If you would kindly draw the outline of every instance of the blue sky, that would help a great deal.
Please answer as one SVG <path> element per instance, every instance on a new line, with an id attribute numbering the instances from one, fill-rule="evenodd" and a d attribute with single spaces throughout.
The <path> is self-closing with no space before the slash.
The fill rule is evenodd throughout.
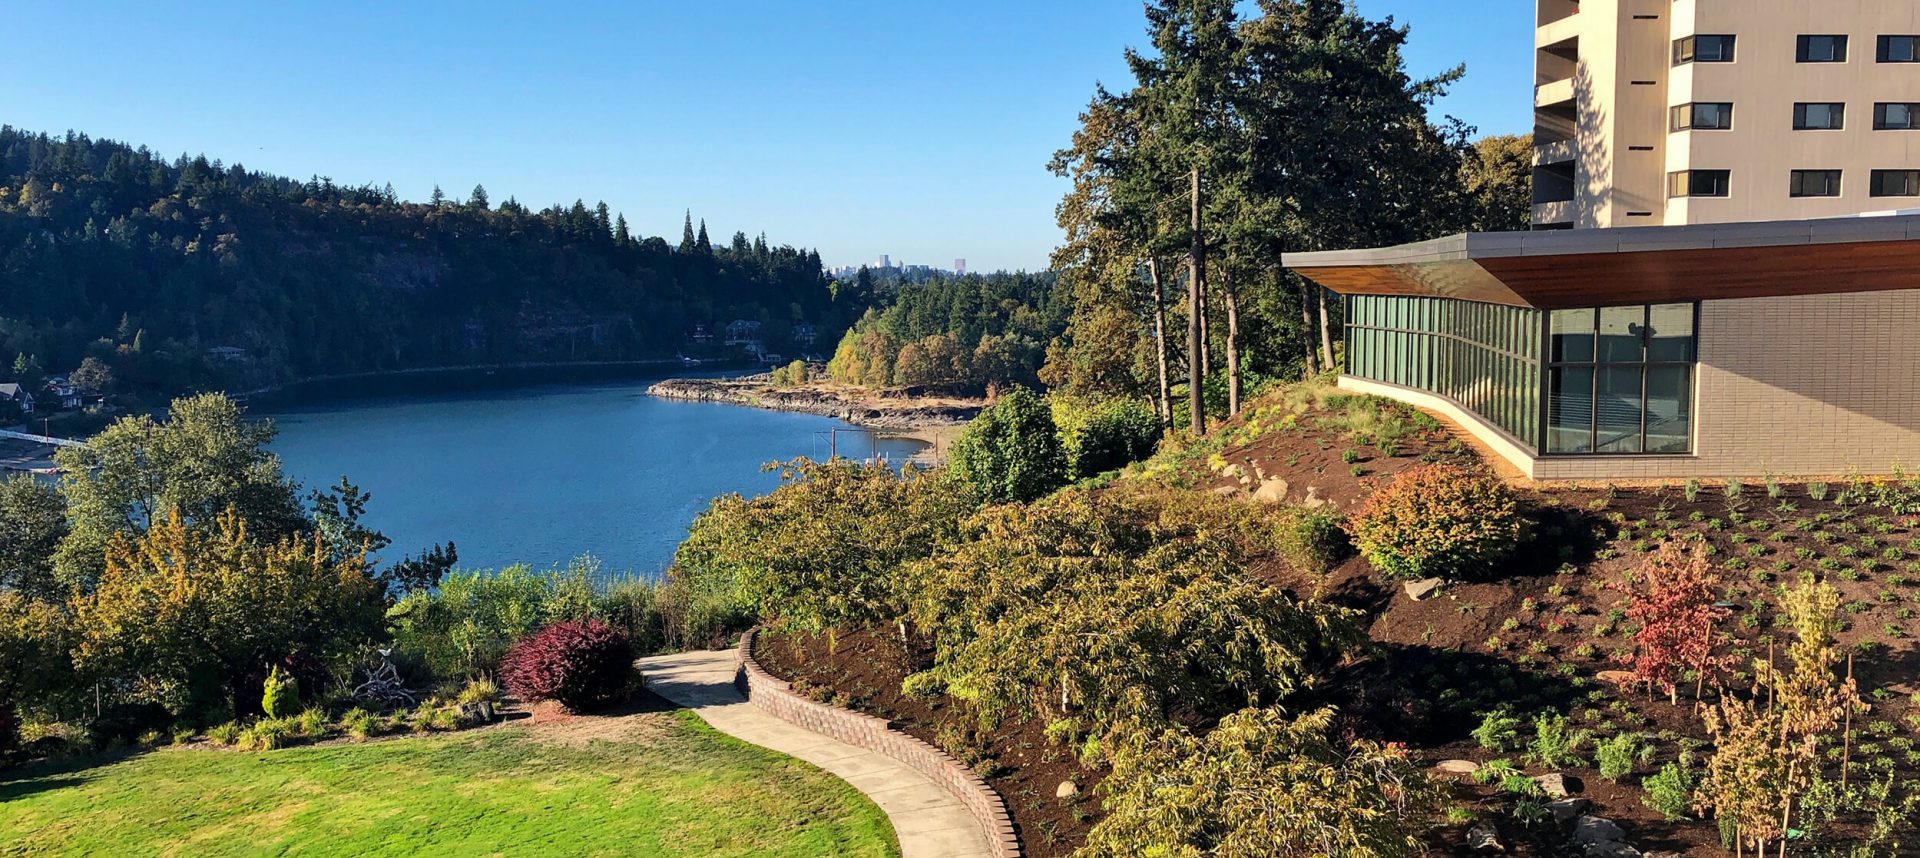
<path id="1" fill-rule="evenodd" d="M 676 236 L 684 209 L 705 218 L 718 241 L 737 229 L 820 250 L 828 264 L 857 264 L 887 252 L 895 259 L 946 266 L 964 256 L 973 270 L 1042 267 L 1058 236 L 1051 214 L 1064 185 L 1043 170 L 1050 153 L 1065 143 L 1097 80 L 1120 89 L 1128 82 L 1120 50 L 1145 41 L 1140 5 L 1132 0 L 978 0 L 968 3 L 875 0 L 508 3 L 260 3 L 44 2 L 6 0 L 9 44 L 0 57 L 0 123 L 55 133 L 69 129 L 151 146 L 164 153 L 196 152 L 291 176 L 327 175 L 342 183 L 391 182 L 402 197 L 424 199 L 436 183 L 461 198 L 479 181 L 497 202 L 511 195 L 532 206 L 604 199 L 643 233 Z M 1362 13 L 1412 24 L 1412 70 L 1427 74 L 1464 61 L 1469 75 L 1439 108 L 1493 134 L 1530 127 L 1531 3 L 1520 0 L 1358 0 Z"/>

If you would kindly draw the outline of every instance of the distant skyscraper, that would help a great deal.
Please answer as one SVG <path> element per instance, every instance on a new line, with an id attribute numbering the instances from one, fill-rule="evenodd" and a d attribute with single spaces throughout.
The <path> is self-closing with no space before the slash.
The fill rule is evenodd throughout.
<path id="1" fill-rule="evenodd" d="M 889 254 L 882 254 L 878 259 L 876 267 L 883 269 L 885 269 L 893 267 Z"/>
<path id="2" fill-rule="evenodd" d="M 966 259 L 962 258 L 956 258 L 954 265 L 954 270 L 957 275 L 965 275 L 967 271 L 966 263 Z"/>

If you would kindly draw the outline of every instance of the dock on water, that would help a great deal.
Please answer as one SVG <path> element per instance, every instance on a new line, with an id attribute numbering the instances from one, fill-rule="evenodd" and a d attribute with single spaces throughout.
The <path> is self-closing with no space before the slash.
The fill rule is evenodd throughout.
<path id="1" fill-rule="evenodd" d="M 52 455 L 58 448 L 68 446 L 81 446 L 81 442 L 72 440 L 9 430 L 0 430 L 0 470 L 23 472 L 50 475 L 58 472 L 58 467 Z"/>

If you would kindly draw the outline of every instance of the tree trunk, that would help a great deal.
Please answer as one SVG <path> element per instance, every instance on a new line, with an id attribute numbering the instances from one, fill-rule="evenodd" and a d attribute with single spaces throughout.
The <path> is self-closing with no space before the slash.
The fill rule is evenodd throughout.
<path id="1" fill-rule="evenodd" d="M 1197 434 L 1206 434 L 1206 425 L 1202 388 L 1205 372 L 1203 360 L 1203 340 L 1204 238 L 1201 229 L 1202 193 L 1200 168 L 1196 161 L 1191 170 L 1191 199 L 1189 265 L 1191 276 L 1189 280 L 1189 402 L 1192 429 Z"/>
<path id="2" fill-rule="evenodd" d="M 1237 297 L 1230 270 L 1222 270 L 1222 286 L 1227 324 L 1226 339 L 1226 368 L 1228 379 L 1229 416 L 1237 415 L 1241 412 L 1242 382 L 1239 349 L 1239 335 Z"/>
<path id="3" fill-rule="evenodd" d="M 1158 415 L 1164 432 L 1172 427 L 1172 410 L 1169 375 L 1169 345 L 1167 340 L 1164 284 L 1160 275 L 1156 258 L 1150 256 L 1148 260 L 1148 271 L 1153 291 L 1153 309 L 1158 379 Z"/>
<path id="4" fill-rule="evenodd" d="M 1318 297 L 1320 334 L 1320 339 L 1322 351 L 1322 366 L 1329 371 L 1336 370 L 1336 362 L 1331 338 L 1327 294 L 1328 290 L 1324 287 L 1315 287 Z"/>
<path id="5" fill-rule="evenodd" d="M 1315 339 L 1315 326 L 1311 309 L 1310 285 L 1303 277 L 1300 281 L 1299 293 L 1301 301 L 1303 325 L 1302 341 L 1305 373 L 1308 378 L 1316 377 L 1320 372 L 1316 358 Z"/>
<path id="6" fill-rule="evenodd" d="M 1199 305 L 1201 364 L 1203 371 L 1203 376 L 1210 377 L 1214 365 L 1212 362 L 1210 313 L 1208 288 L 1204 278 L 1197 278 L 1199 282 Z"/>

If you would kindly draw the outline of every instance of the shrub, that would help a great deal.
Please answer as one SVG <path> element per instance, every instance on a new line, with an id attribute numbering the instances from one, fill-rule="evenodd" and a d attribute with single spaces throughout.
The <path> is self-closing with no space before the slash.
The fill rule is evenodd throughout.
<path id="1" fill-rule="evenodd" d="M 544 627 L 511 648 L 503 662 L 501 672 L 508 689 L 526 701 L 555 700 L 574 712 L 618 699 L 630 689 L 634 675 L 634 653 L 626 635 L 598 620 L 564 621 Z"/>
<path id="2" fill-rule="evenodd" d="M 1050 411 L 1037 395 L 1018 386 L 976 417 L 951 447 L 949 473 L 985 503 L 1027 502 L 1043 497 L 1068 482 L 1067 458 Z"/>
<path id="3" fill-rule="evenodd" d="M 297 726 L 293 719 L 263 718 L 240 732 L 237 743 L 243 750 L 256 751 L 275 750 L 286 746 L 297 733 Z"/>
<path id="4" fill-rule="evenodd" d="M 1152 455 L 1161 435 L 1159 419 L 1146 404 L 1134 399 L 1117 399 L 1091 403 L 1054 393 L 1048 399 L 1066 459 L 1070 479 L 1084 479 L 1123 467 Z"/>
<path id="5" fill-rule="evenodd" d="M 1352 544 L 1344 529 L 1345 523 L 1341 516 L 1327 508 L 1302 508 L 1294 509 L 1278 526 L 1277 542 L 1282 553 L 1297 569 L 1310 573 L 1323 574 L 1330 571 L 1352 552 Z"/>
<path id="6" fill-rule="evenodd" d="M 1644 780 L 1643 785 L 1645 795 L 1642 800 L 1646 806 L 1660 813 L 1669 821 L 1682 821 L 1690 819 L 1687 814 L 1693 810 L 1695 792 L 1698 786 L 1698 777 L 1691 771 L 1684 756 L 1681 761 L 1664 765 L 1660 771 Z"/>
<path id="7" fill-rule="evenodd" d="M 1136 741 L 1117 752 L 1114 771 L 1102 784 L 1107 814 L 1090 832 L 1082 856 L 1206 855 L 1230 858 L 1277 855 L 1403 856 L 1419 852 L 1427 818 L 1438 807 L 1441 793 L 1400 747 L 1364 741 L 1338 745 L 1327 737 L 1334 713 L 1324 708 L 1293 719 L 1274 709 L 1249 709 L 1229 716 L 1202 739 L 1182 730 L 1168 730 L 1156 739 Z"/>
<path id="8" fill-rule="evenodd" d="M 540 574 L 523 565 L 495 571 L 450 572 L 435 590 L 409 593 L 389 612 L 394 621 L 396 649 L 421 659 L 430 673 L 441 679 L 470 678 L 494 672 L 512 643 L 537 628 L 547 620 L 558 574 Z"/>
<path id="9" fill-rule="evenodd" d="M 1519 728 L 1522 721 L 1504 706 L 1484 714 L 1481 722 L 1470 734 L 1484 748 L 1497 752 L 1513 750 L 1520 746 Z"/>
<path id="10" fill-rule="evenodd" d="M 457 702 L 466 705 L 485 703 L 499 703 L 501 696 L 498 688 L 492 681 L 484 679 L 469 680 L 462 688 L 457 697 Z"/>
<path id="11" fill-rule="evenodd" d="M 1636 678 L 1667 691 L 1671 702 L 1677 703 L 1679 681 L 1689 670 L 1702 675 L 1720 665 L 1712 653 L 1711 629 L 1731 613 L 1718 605 L 1719 576 L 1706 559 L 1704 542 L 1684 547 L 1675 543 L 1665 543 L 1648 556 L 1635 573 L 1614 586 L 1632 599 L 1625 615 L 1638 626 L 1633 666 Z"/>
<path id="12" fill-rule="evenodd" d="M 292 678 L 285 673 L 276 665 L 271 670 L 264 683 L 262 702 L 262 709 L 268 717 L 277 718 L 290 716 L 299 708 L 300 700 L 297 685 Z"/>
<path id="13" fill-rule="evenodd" d="M 1595 753 L 1597 765 L 1601 776 L 1616 783 L 1633 771 L 1638 764 L 1649 761 L 1655 749 L 1637 733 L 1623 732 L 1596 745 Z"/>
<path id="14" fill-rule="evenodd" d="M 1457 577 L 1480 573 L 1509 556 L 1527 536 L 1527 526 L 1512 492 L 1495 478 L 1444 465 L 1430 465 L 1403 472 L 1362 504 L 1350 524 L 1356 545 L 1374 567 L 1392 578 Z"/>
<path id="15" fill-rule="evenodd" d="M 231 747 L 238 743 L 243 731 L 240 725 L 236 722 L 227 722 L 208 729 L 207 738 L 210 743 L 222 747 Z"/>
<path id="16" fill-rule="evenodd" d="M 328 727 L 328 720 L 325 710 L 318 707 L 311 707 L 302 711 L 292 722 L 293 729 L 298 736 L 310 739 L 317 739 L 322 738 L 326 735 Z"/>
<path id="17" fill-rule="evenodd" d="M 935 673 L 931 671 L 923 671 L 907 676 L 902 683 L 902 693 L 910 698 L 925 699 L 934 697 L 945 692 L 946 688 L 943 680 Z"/>
<path id="18" fill-rule="evenodd" d="M 378 729 L 378 717 L 373 713 L 363 708 L 356 707 L 351 709 L 341 718 L 340 727 L 348 735 L 357 739 L 366 739 L 373 735 Z"/>
<path id="19" fill-rule="evenodd" d="M 1539 714 L 1534 720 L 1535 738 L 1529 743 L 1526 758 L 1537 765 L 1550 768 L 1561 768 L 1583 766 L 1586 762 L 1577 750 L 1590 739 L 1590 731 L 1572 729 L 1570 720 L 1564 715 Z"/>

